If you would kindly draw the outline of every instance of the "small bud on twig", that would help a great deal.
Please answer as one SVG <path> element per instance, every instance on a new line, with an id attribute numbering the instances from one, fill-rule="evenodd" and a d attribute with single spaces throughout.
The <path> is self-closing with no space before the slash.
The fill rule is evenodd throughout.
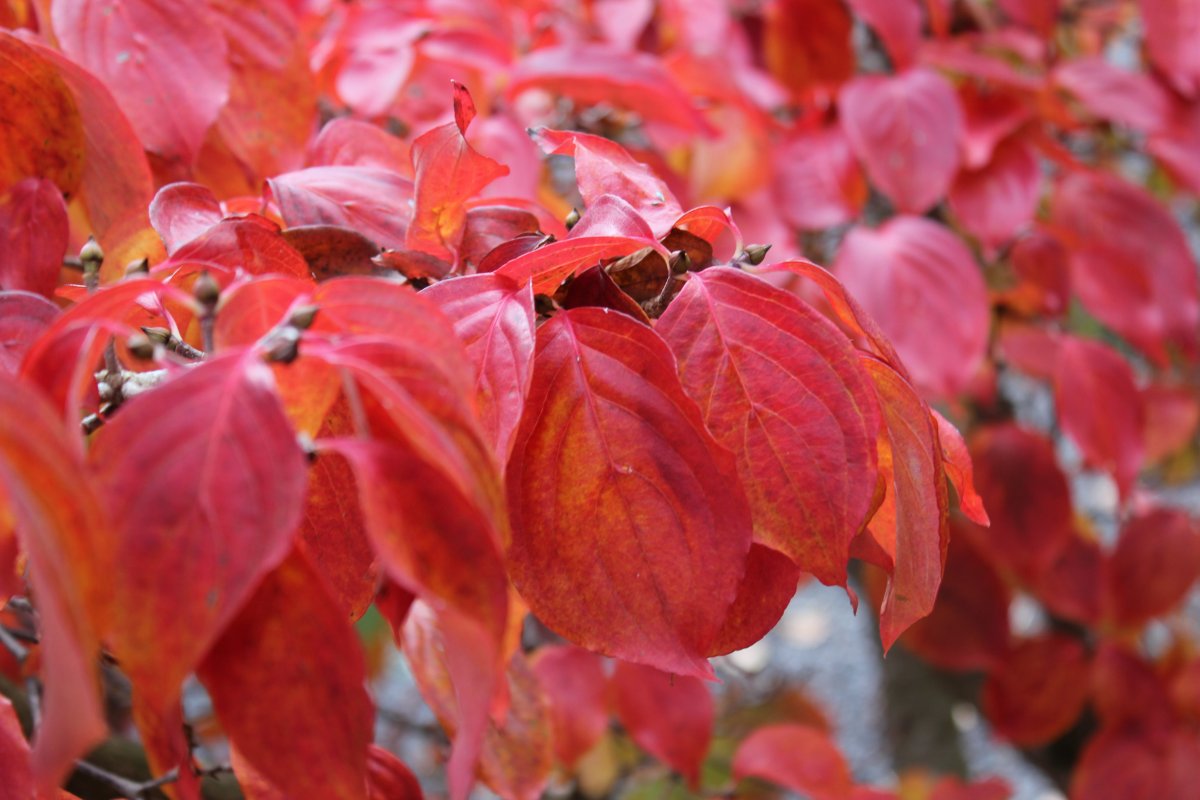
<path id="1" fill-rule="evenodd" d="M 85 285 L 89 293 L 94 292 L 98 287 L 100 269 L 104 259 L 104 253 L 94 236 L 90 236 L 81 249 L 79 257 L 83 269 Z"/>
<path id="2" fill-rule="evenodd" d="M 753 244 L 745 247 L 741 255 L 738 260 L 742 261 L 751 265 L 756 266 L 761 264 L 765 258 L 772 245 L 768 244 Z"/>
<path id="3" fill-rule="evenodd" d="M 294 310 L 287 320 L 287 325 L 298 330 L 307 330 L 313 323 L 320 308 L 315 305 L 308 305 L 302 306 Z"/>
<path id="4" fill-rule="evenodd" d="M 215 307 L 220 296 L 220 286 L 206 269 L 197 278 L 193 286 L 193 295 L 200 304 L 210 311 Z"/>
<path id="5" fill-rule="evenodd" d="M 674 275 L 681 275 L 689 270 L 691 266 L 691 259 L 687 252 L 683 250 L 672 252 L 669 264 L 670 271 Z"/>
<path id="6" fill-rule="evenodd" d="M 126 347 L 133 356 L 142 360 L 148 360 L 154 357 L 155 349 L 155 344 L 151 339 L 149 335 L 144 332 L 138 332 L 129 336 L 126 342 Z"/>
<path id="7" fill-rule="evenodd" d="M 125 276 L 130 277 L 147 274 L 149 273 L 149 259 L 144 257 L 130 262 L 125 269 Z"/>

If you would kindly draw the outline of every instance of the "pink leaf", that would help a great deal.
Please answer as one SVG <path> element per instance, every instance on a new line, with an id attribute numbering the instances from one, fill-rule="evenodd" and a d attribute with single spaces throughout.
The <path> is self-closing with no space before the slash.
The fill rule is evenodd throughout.
<path id="1" fill-rule="evenodd" d="M 948 229 L 925 218 L 896 216 L 877 229 L 855 228 L 847 235 L 836 258 L 835 271 L 846 288 L 892 340 L 918 388 L 946 397 L 962 391 L 976 372 L 985 354 L 990 319 L 988 298 L 980 270 L 967 246 Z"/>
<path id="2" fill-rule="evenodd" d="M 220 109 L 227 100 L 231 78 L 226 41 L 207 6 L 182 0 L 115 0 L 103 7 L 90 0 L 66 0 L 52 4 L 53 29 L 64 52 L 106 83 L 146 148 L 189 169 Z"/>
<path id="3" fill-rule="evenodd" d="M 915 67 L 893 76 L 860 76 L 849 82 L 840 92 L 841 122 L 853 149 L 864 165 L 873 184 L 903 212 L 922 213 L 935 204 L 947 191 L 959 164 L 958 148 L 963 130 L 963 115 L 953 88 L 941 75 L 923 67 Z"/>

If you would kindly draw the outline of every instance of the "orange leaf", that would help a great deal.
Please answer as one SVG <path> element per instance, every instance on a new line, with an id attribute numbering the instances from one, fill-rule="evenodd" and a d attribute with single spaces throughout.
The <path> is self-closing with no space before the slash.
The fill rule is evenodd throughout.
<path id="1" fill-rule="evenodd" d="M 55 67 L 33 47 L 18 40 L 7 31 L 0 31 L 0 101 L 5 109 L 6 123 L 0 131 L 0 191 L 5 191 L 24 178 L 44 178 L 55 183 L 62 192 L 70 194 L 78 188 L 83 175 L 85 160 L 85 143 L 83 122 L 75 98 Z"/>
<path id="2" fill-rule="evenodd" d="M 42 675 L 45 688 L 40 727 L 32 758 L 32 776 L 43 791 L 59 785 L 73 762 L 104 737 L 106 730 L 100 700 L 96 655 L 99 649 L 97 624 L 104 616 L 112 571 L 102 549 L 113 534 L 91 482 L 83 475 L 77 448 L 41 395 L 7 375 L 0 375 L 0 501 L 6 507 L 0 514 L 13 520 L 29 562 L 29 573 L 40 619 Z"/>
<path id="3" fill-rule="evenodd" d="M 884 501 L 867 527 L 870 535 L 892 562 L 891 574 L 880 612 L 880 630 L 885 652 L 911 624 L 932 612 L 942 575 L 948 541 L 948 494 L 937 432 L 927 406 L 904 379 L 889 366 L 871 357 L 864 357 L 863 362 L 878 392 L 884 425 L 878 437 L 879 466 L 886 490 Z"/>
<path id="4" fill-rule="evenodd" d="M 405 247 L 457 262 L 466 221 L 466 202 L 494 180 L 509 173 L 508 168 L 479 153 L 467 143 L 465 132 L 476 112 L 469 93 L 463 85 L 453 81 L 455 122 L 439 126 L 418 137 L 413 143 L 411 151 L 414 169 L 414 211 L 406 236 Z"/>

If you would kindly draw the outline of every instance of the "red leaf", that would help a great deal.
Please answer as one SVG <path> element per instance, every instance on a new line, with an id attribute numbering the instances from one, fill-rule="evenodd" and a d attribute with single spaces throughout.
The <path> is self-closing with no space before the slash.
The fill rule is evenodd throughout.
<path id="1" fill-rule="evenodd" d="M 414 186 L 415 209 L 406 236 L 406 247 L 457 262 L 466 222 L 466 202 L 494 180 L 508 173 L 508 168 L 474 150 L 465 139 L 466 128 L 475 115 L 475 109 L 467 89 L 453 81 L 455 122 L 436 127 L 416 139 L 412 146 L 412 159 L 415 173 Z"/>
<path id="2" fill-rule="evenodd" d="M 346 15 L 340 44 L 345 50 L 344 61 L 339 68 L 335 84 L 338 96 L 357 113 L 366 116 L 378 116 L 386 112 L 410 75 L 416 55 L 415 41 L 431 32 L 430 22 L 422 15 L 414 15 L 412 9 L 384 4 L 354 5 Z"/>
<path id="3" fill-rule="evenodd" d="M 287 555 L 298 525 L 305 491 L 306 462 L 274 390 L 271 370 L 252 350 L 206 360 L 158 388 L 129 399 L 118 415 L 93 436 L 88 460 L 101 495 L 110 499 L 117 535 L 104 542 L 113 611 L 107 638 L 145 703 L 153 707 L 173 702 L 181 683 L 265 576 Z"/>
<path id="4" fill-rule="evenodd" d="M 173 253 L 170 261 L 160 267 L 189 262 L 204 262 L 226 267 L 231 270 L 239 269 L 254 275 L 277 274 L 306 278 L 310 275 L 307 261 L 281 236 L 276 224 L 255 214 L 245 218 L 234 218 L 223 220 L 195 239 L 182 246 Z"/>
<path id="5" fill-rule="evenodd" d="M 862 162 L 873 184 L 903 212 L 922 213 L 935 204 L 947 191 L 959 165 L 958 145 L 963 133 L 963 115 L 953 88 L 941 75 L 923 67 L 915 67 L 893 76 L 860 76 L 848 83 L 840 92 L 841 122 L 853 149 Z"/>
<path id="6" fill-rule="evenodd" d="M 466 264 L 476 266 L 476 271 L 484 271 L 477 268 L 493 250 L 502 244 L 522 235 L 540 235 L 538 217 L 533 213 L 516 207 L 501 205 L 475 205 L 467 210 L 460 257 Z"/>
<path id="7" fill-rule="evenodd" d="M 801 259 L 795 259 L 774 264 L 764 268 L 760 272 L 791 272 L 810 279 L 820 288 L 840 327 L 865 350 L 872 353 L 896 370 L 900 375 L 908 379 L 908 373 L 891 343 L 873 319 L 832 273 L 817 264 Z"/>
<path id="8" fill-rule="evenodd" d="M 637 113 L 647 120 L 671 125 L 688 132 L 706 131 L 708 127 L 688 96 L 677 84 L 658 59 L 640 52 L 625 52 L 603 45 L 579 42 L 536 50 L 518 62 L 511 74 L 508 92 L 510 99 L 532 88 L 568 97 L 583 106 L 603 103 L 624 108 Z"/>
<path id="9" fill-rule="evenodd" d="M 41 296 L 26 292 L 6 292 L 0 292 L 0 373 L 16 374 L 24 355 L 59 314 L 58 307 Z"/>
<path id="10" fill-rule="evenodd" d="M 0 374 L 0 509 L 0 520 L 15 527 L 28 560 L 30 581 L 40 621 L 41 677 L 45 687 L 40 726 L 32 757 L 32 775 L 42 791 L 58 786 L 75 761 L 104 737 L 107 729 L 102 712 L 96 657 L 100 645 L 95 624 L 104 615 L 112 574 L 100 552 L 113 533 L 91 482 L 83 474 L 74 443 L 41 395 L 6 374 Z"/>
<path id="11" fill-rule="evenodd" d="M 797 297 L 753 276 L 729 268 L 712 268 L 693 275 L 658 322 L 657 329 L 676 354 L 684 389 L 698 402 L 706 424 L 719 443 L 733 452 L 751 507 L 756 541 L 790 556 L 799 567 L 831 585 L 845 585 L 849 543 L 868 518 L 877 479 L 875 439 L 881 421 L 871 384 L 859 364 L 857 352 L 841 332 Z"/>
<path id="12" fill-rule="evenodd" d="M 1191 797 L 1200 778 L 1200 740 L 1193 731 L 1178 727 L 1147 732 L 1137 728 L 1120 728 L 1104 730 L 1089 741 L 1072 776 L 1070 788 L 1071 796 L 1077 800 L 1106 800 L 1117 797 L 1130 800 L 1154 800 Z"/>
<path id="13" fill-rule="evenodd" d="M 282 322 L 300 297 L 314 288 L 311 282 L 289 277 L 266 275 L 236 284 L 221 294 L 221 309 L 214 324 L 214 348 L 219 351 L 234 347 L 254 344 Z"/>
<path id="14" fill-rule="evenodd" d="M 882 42 L 896 70 L 901 72 L 913 64 L 920 44 L 922 33 L 922 9 L 917 0 L 849 0 L 848 4 L 858 17 L 874 30 Z"/>
<path id="15" fill-rule="evenodd" d="M 880 612 L 880 630 L 885 652 L 911 624 L 932 612 L 943 570 L 949 534 L 947 525 L 948 499 L 937 432 L 927 406 L 901 376 L 885 364 L 865 356 L 863 362 L 878 392 L 883 421 L 878 440 L 879 466 L 886 492 L 883 502 L 868 526 L 869 533 L 892 561 L 893 567 Z"/>
<path id="16" fill-rule="evenodd" d="M 54 3 L 51 16 L 55 34 L 64 53 L 106 83 L 145 147 L 170 161 L 179 161 L 186 172 L 204 141 L 205 133 L 228 98 L 231 76 L 225 39 L 206 5 L 180 0 L 116 0 L 104 14 L 90 0 L 68 0 Z"/>
<path id="17" fill-rule="evenodd" d="M 949 191 L 950 207 L 965 229 L 980 240 L 988 248 L 995 248 L 1013 239 L 1032 223 L 1040 197 L 1042 175 L 1036 151 L 1022 138 L 1011 138 L 1001 143 L 993 152 L 992 160 L 979 170 L 960 171 Z"/>
<path id="18" fill-rule="evenodd" d="M 807 230 L 819 230 L 855 220 L 867 199 L 868 186 L 843 130 L 835 125 L 814 131 L 801 133 L 787 140 L 775 154 L 776 193 L 780 204 L 779 212 L 790 225 Z"/>
<path id="19" fill-rule="evenodd" d="M 1062 546 L 1054 558 L 1044 570 L 1030 582 L 1029 588 L 1049 611 L 1057 616 L 1094 626 L 1100 620 L 1103 586 L 1104 555 L 1096 541 L 1077 531 Z"/>
<path id="20" fill-rule="evenodd" d="M 1048 635 L 1022 641 L 989 674 L 982 691 L 982 707 L 997 733 L 1019 746 L 1035 746 L 1047 743 L 1064 733 L 1075 723 L 1086 703 L 1088 692 L 1089 657 L 1080 641 L 1061 635 Z"/>
<path id="21" fill-rule="evenodd" d="M 522 286 L 502 275 L 485 274 L 458 278 L 433 285 L 423 293 L 454 323 L 456 333 L 465 346 L 475 368 L 475 392 L 480 408 L 480 419 L 496 454 L 502 464 L 508 460 L 532 377 L 534 334 L 533 297 L 528 285 Z"/>
<path id="22" fill-rule="evenodd" d="M 1041 231 L 1035 231 L 1030 235 L 1019 239 L 1009 251 L 1009 259 L 1016 282 L 1015 286 L 1001 293 L 1000 297 L 1004 303 L 1013 307 L 1021 314 L 1058 316 L 1066 311 L 1070 297 L 1070 278 L 1067 261 L 1068 253 L 1065 247 L 1055 238 Z"/>
<path id="23" fill-rule="evenodd" d="M 24 735 L 17 715 L 10 701 L 5 697 L 0 697 L 0 770 L 5 776 L 5 785 L 0 786 L 0 800 L 28 800 L 36 795 L 32 767 L 30 761 L 29 745 Z"/>
<path id="24" fill-rule="evenodd" d="M 901 642 L 926 661 L 942 669 L 961 671 L 989 671 L 1005 656 L 1009 642 L 1009 607 L 1011 592 L 990 562 L 979 550 L 975 537 L 969 535 L 968 523 L 952 519 L 952 531 L 944 577 L 933 610 L 928 617 L 917 622 L 905 634 Z"/>
<path id="25" fill-rule="evenodd" d="M 637 745 L 681 774 L 693 790 L 698 789 L 701 767 L 707 754 L 712 735 L 715 712 L 714 701 L 707 685 L 697 677 L 669 674 L 648 666 L 618 661 L 611 682 L 611 689 L 616 716 Z"/>
<path id="26" fill-rule="evenodd" d="M 845 800 L 851 795 L 852 781 L 849 767 L 841 753 L 827 733 L 807 725 L 781 724 L 759 728 L 741 743 L 734 757 L 732 774 L 739 779 L 755 777 L 799 793 L 815 800 Z"/>
<path id="27" fill-rule="evenodd" d="M 572 768 L 603 736 L 608 729 L 607 680 L 602 659 L 594 654 L 570 645 L 551 645 L 537 650 L 532 657 L 531 666 L 548 700 L 556 759 L 565 767 Z"/>
<path id="28" fill-rule="evenodd" d="M 507 606 L 507 592 L 495 525 L 458 484 L 463 478 L 449 475 L 437 463 L 405 441 L 396 443 L 343 438 L 323 440 L 319 445 L 344 457 L 353 468 L 367 533 L 386 573 L 404 588 L 439 606 L 449 605 L 497 638 L 503 633 Z M 431 424 L 420 419 L 414 409 L 408 409 L 411 425 Z M 420 474 L 420 483 L 411 479 Z"/>
<path id="29" fill-rule="evenodd" d="M 851 40 L 852 18 L 842 3 L 835 0 L 782 0 L 765 6 L 763 54 L 768 71 L 799 98 L 806 98 L 815 93 L 831 93 L 854 74 L 855 60 Z"/>
<path id="30" fill-rule="evenodd" d="M 750 518 L 732 458 L 706 431 L 698 408 L 683 391 L 669 347 L 650 329 L 624 315 L 589 307 L 561 312 L 539 329 L 533 382 L 507 474 L 514 535 L 508 558 L 513 580 L 535 614 L 560 635 L 586 648 L 686 675 L 712 677 L 705 658 L 736 595 L 750 541 Z"/>
<path id="31" fill-rule="evenodd" d="M 1079 446 L 1088 462 L 1110 472 L 1114 477 L 1122 495 L 1127 496 L 1133 485 L 1143 461 L 1143 435 L 1145 414 L 1140 393 L 1134 382 L 1133 370 L 1125 359 L 1107 346 L 1077 337 L 1064 335 L 1060 341 L 1055 379 L 1055 400 L 1063 429 Z"/>
<path id="32" fill-rule="evenodd" d="M 624 313 L 647 325 L 651 324 L 650 319 L 641 305 L 622 289 L 617 284 L 601 264 L 585 270 L 575 277 L 556 294 L 556 301 L 564 308 L 572 308 L 588 306 L 600 307 Z"/>
<path id="33" fill-rule="evenodd" d="M 937 427 L 944 469 L 959 498 L 960 509 L 967 518 L 980 525 L 988 526 L 989 520 L 986 509 L 974 485 L 973 467 L 968 449 L 958 429 L 935 410 L 931 409 L 932 416 Z"/>
<path id="34" fill-rule="evenodd" d="M 1138 0 L 1145 29 L 1145 44 L 1147 56 L 1171 81 L 1175 88 L 1184 95 L 1195 98 L 1200 92 L 1200 55 L 1194 46 L 1196 36 L 1200 34 L 1200 3 L 1195 0 Z"/>
<path id="35" fill-rule="evenodd" d="M 763 638 L 781 619 L 796 591 L 802 571 L 789 556 L 757 543 L 752 543 L 747 557 L 745 574 L 721 630 L 709 651 L 710 656 L 725 655 L 748 647 Z"/>
<path id="36" fill-rule="evenodd" d="M 567 277 L 573 275 L 606 259 L 628 255 L 644 246 L 643 242 L 625 237 L 586 237 L 551 243 L 519 256 L 498 267 L 495 272 L 509 277 L 521 284 L 532 280 L 534 294 L 552 294 Z"/>
<path id="37" fill-rule="evenodd" d="M 1200 424 L 1200 400 L 1192 390 L 1186 387 L 1159 383 L 1147 386 L 1142 392 L 1142 401 L 1146 414 L 1144 449 L 1147 463 L 1154 464 L 1186 447 L 1193 439 Z"/>
<path id="38" fill-rule="evenodd" d="M 6 30 L 0 33 L 0 97 L 4 98 L 6 122 L 0 133 L 0 193 L 26 178 L 44 178 L 54 183 L 64 192 L 71 193 L 77 189 L 83 174 L 85 159 L 84 127 L 76 100 L 55 67 L 33 47 L 16 39 Z"/>
<path id="39" fill-rule="evenodd" d="M 599 136 L 584 133 L 542 129 L 536 133 L 536 141 L 547 153 L 573 156 L 575 161 L 575 176 L 581 196 L 587 206 L 592 207 L 603 195 L 614 195 L 628 202 L 646 221 L 657 235 L 666 234 L 684 212 L 668 186 L 649 166 L 634 159 L 624 147 L 617 143 Z"/>
<path id="40" fill-rule="evenodd" d="M 657 248 L 659 246 L 647 221 L 625 200 L 615 195 L 601 195 L 590 204 L 567 238 L 601 237 L 610 236 L 625 237 L 642 240 L 644 244 Z"/>
<path id="41" fill-rule="evenodd" d="M 488 730 L 481 759 L 482 780 L 499 796 L 516 800 L 539 800 L 549 783 L 553 762 L 553 749 L 549 724 L 549 709 L 537 678 L 523 655 L 518 653 L 512 656 L 508 668 L 508 707 L 503 717 L 494 721 Z"/>
<path id="42" fill-rule="evenodd" d="M 373 167 L 328 166 L 308 168 L 269 179 L 267 183 L 280 208 L 281 215 L 288 226 L 324 224 L 346 227 L 360 232 L 382 247 L 404 249 L 411 209 L 409 203 L 413 196 L 413 184 L 398 173 Z"/>
<path id="43" fill-rule="evenodd" d="M 348 117 L 339 117 L 331 120 L 323 126 L 309 148 L 308 159 L 309 166 L 349 166 L 372 167 L 404 174 L 412 169 L 409 143 L 368 122 Z"/>
<path id="44" fill-rule="evenodd" d="M 1089 311 L 1160 364 L 1166 364 L 1168 344 L 1176 345 L 1189 355 L 1196 354 L 1200 311 L 1196 269 L 1182 231 L 1170 213 L 1143 190 L 1114 176 L 1100 173 L 1075 172 L 1060 180 L 1053 202 L 1052 223 L 1064 234 L 1069 253 L 1073 288 Z"/>
<path id="45" fill-rule="evenodd" d="M 298 546 L 326 580 L 334 596 L 350 619 L 359 619 L 373 600 L 378 582 L 376 558 L 368 538 L 363 512 L 356 500 L 357 490 L 352 466 L 344 459 L 332 453 L 325 453 L 310 467 L 308 491 L 304 509 L 304 518 L 297 539 Z M 334 407 L 317 434 L 320 439 L 351 433 L 344 403 Z"/>
<path id="46" fill-rule="evenodd" d="M 373 734 L 373 708 L 364 688 L 365 666 L 359 641 L 339 605 L 329 596 L 319 576 L 304 556 L 294 553 L 265 578 L 217 640 L 197 671 L 210 695 L 222 726 L 244 760 L 286 796 L 301 796 L 311 792 L 333 797 L 362 797 L 367 771 L 367 749 Z"/>
<path id="47" fill-rule="evenodd" d="M 69 224 L 66 207 L 59 189 L 47 179 L 28 178 L 18 182 L 0 200 L 0 290 L 21 290 L 51 297 L 57 284 L 67 244 Z"/>
<path id="48" fill-rule="evenodd" d="M 847 235 L 837 255 L 835 271 L 845 287 L 877 322 L 893 343 L 912 376 L 912 382 L 922 390 L 946 397 L 962 391 L 977 371 L 985 353 L 990 322 L 989 305 L 983 278 L 968 247 L 948 229 L 928 219 L 902 216 L 891 219 L 877 229 L 855 228 Z"/>
<path id="49" fill-rule="evenodd" d="M 1103 727 L 1128 725 L 1158 728 L 1169 725 L 1173 717 L 1168 687 L 1153 667 L 1139 656 L 1112 643 L 1103 643 L 1094 657 L 1091 673 L 1091 704 Z"/>
<path id="50" fill-rule="evenodd" d="M 51 325 L 31 346 L 21 366 L 22 380 L 39 386 L 51 399 L 70 426 L 77 425 L 87 392 L 94 384 L 93 374 L 108 339 L 99 332 L 132 333 L 132 324 L 160 324 L 158 317 L 149 313 L 141 302 L 154 309 L 165 299 L 188 302 L 192 299 L 179 290 L 150 279 L 135 279 L 101 289 L 57 317 Z"/>
<path id="51" fill-rule="evenodd" d="M 1200 529 L 1186 513 L 1171 509 L 1157 509 L 1131 518 L 1123 527 L 1116 547 L 1107 563 L 1105 578 L 1107 607 L 1110 617 L 1118 624 L 1135 627 L 1172 610 L 1180 604 L 1200 573 Z"/>
<path id="52" fill-rule="evenodd" d="M 424 796 L 417 778 L 408 767 L 395 756 L 377 745 L 371 744 L 368 748 L 368 800 L 424 800 Z"/>
<path id="53" fill-rule="evenodd" d="M 1073 515 L 1069 486 L 1058 465 L 1052 444 L 1044 437 L 1010 423 L 982 428 L 971 439 L 971 454 L 975 469 L 975 483 L 990 516 L 991 526 L 987 536 L 982 538 L 987 550 L 998 563 L 1011 568 L 1028 580 L 1047 568 L 1067 541 L 1073 537 Z"/>
<path id="54" fill-rule="evenodd" d="M 166 185 L 156 193 L 149 207 L 149 215 L 151 224 L 162 238 L 168 253 L 173 254 L 184 245 L 198 238 L 220 222 L 224 217 L 219 203 L 210 188 L 193 183 L 180 182 Z"/>
<path id="55" fill-rule="evenodd" d="M 981 169 L 991 161 L 993 153 L 998 144 L 1016 133 L 1033 115 L 1032 105 L 1026 93 L 1006 89 L 993 83 L 966 81 L 958 87 L 960 104 L 964 113 L 964 130 L 961 144 L 962 158 L 962 168 L 973 170 Z"/>
<path id="56" fill-rule="evenodd" d="M 425 603 L 418 601 L 410 610 L 402 631 L 402 647 L 422 695 L 455 742 L 448 768 L 451 799 L 465 800 L 478 764 L 486 780 L 510 778 L 528 782 L 519 797 L 537 797 L 553 764 L 550 742 L 535 730 L 547 715 L 520 655 L 515 655 L 508 674 L 507 709 L 493 695 L 505 673 L 499 670 L 494 642 L 478 639 L 479 629 L 452 612 L 437 614 Z M 517 732 L 525 724 L 528 748 L 522 752 L 520 737 L 510 744 L 506 730 Z M 529 756 L 524 776 L 507 768 L 523 755 Z"/>

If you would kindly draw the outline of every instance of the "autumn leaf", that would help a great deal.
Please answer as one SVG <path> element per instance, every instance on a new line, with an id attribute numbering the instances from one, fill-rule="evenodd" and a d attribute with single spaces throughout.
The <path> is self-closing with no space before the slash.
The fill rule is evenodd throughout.
<path id="1" fill-rule="evenodd" d="M 533 381 L 523 420 L 507 470 L 514 539 L 508 553 L 512 578 L 533 612 L 561 636 L 590 649 L 685 675 L 712 677 L 705 657 L 735 597 L 750 540 L 750 519 L 732 458 L 705 429 L 698 407 L 683 392 L 669 348 L 652 330 L 626 316 L 593 308 L 578 308 L 560 313 L 539 329 Z"/>
<path id="2" fill-rule="evenodd" d="M 287 555 L 300 520 L 305 487 L 306 462 L 275 391 L 271 370 L 253 350 L 235 350 L 192 367 L 160 387 L 127 400 L 121 412 L 94 437 L 87 458 L 100 495 L 108 499 L 116 535 L 96 545 L 105 552 L 112 611 L 104 634 L 145 702 L 156 707 L 176 699 L 183 678 L 191 672 L 265 576 Z"/>
<path id="3" fill-rule="evenodd" d="M 876 473 L 875 437 L 880 425 L 879 406 L 853 346 L 833 325 L 793 295 L 775 288 L 761 279 L 731 269 L 711 268 L 692 277 L 658 322 L 657 329 L 675 353 L 684 387 L 699 405 L 707 426 L 721 444 L 736 455 L 739 474 L 750 501 L 757 542 L 790 555 L 799 567 L 828 584 L 845 585 L 849 543 L 866 521 L 875 491 Z"/>
<path id="4" fill-rule="evenodd" d="M 343 611 L 326 589 L 319 574 L 304 556 L 295 551 L 268 575 L 221 634 L 197 670 L 233 746 L 255 770 L 288 797 L 315 791 L 330 797 L 361 797 L 367 776 L 367 748 L 373 736 L 373 709 L 364 687 L 365 667 L 360 644 Z"/>
<path id="5" fill-rule="evenodd" d="M 85 145 L 83 121 L 75 98 L 53 64 L 38 53 L 36 49 L 4 31 L 0 33 L 0 93 L 9 120 L 0 133 L 0 191 L 5 191 L 25 178 L 43 178 L 58 186 L 64 193 L 74 193 L 82 178 L 85 160 Z"/>
<path id="6" fill-rule="evenodd" d="M 914 67 L 891 76 L 867 75 L 856 77 L 844 86 L 839 96 L 842 126 L 873 184 L 903 212 L 918 214 L 928 210 L 948 189 L 959 165 L 958 142 L 962 135 L 963 115 L 952 86 L 939 74 L 924 67 Z"/>
<path id="7" fill-rule="evenodd" d="M 103 12 L 91 0 L 67 0 L 53 3 L 51 20 L 58 42 L 67 55 L 106 83 L 146 149 L 179 164 L 185 175 L 201 147 L 206 132 L 228 98 L 231 76 L 226 43 L 207 4 L 196 4 L 181 0 L 117 0 Z"/>
<path id="8" fill-rule="evenodd" d="M 417 138 L 413 143 L 411 152 L 414 171 L 414 211 L 406 236 L 405 247 L 457 262 L 466 222 L 466 202 L 494 180 L 508 173 L 508 168 L 479 153 L 467 143 L 465 136 L 467 128 L 476 115 L 475 106 L 466 88 L 453 81 L 455 122 L 439 126 Z"/>

